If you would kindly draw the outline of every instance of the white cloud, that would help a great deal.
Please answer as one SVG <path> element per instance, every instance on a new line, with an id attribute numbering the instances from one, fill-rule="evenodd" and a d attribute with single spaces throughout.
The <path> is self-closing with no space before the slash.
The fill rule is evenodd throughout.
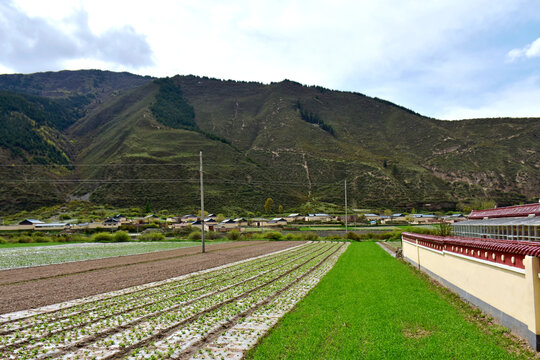
<path id="1" fill-rule="evenodd" d="M 125 68 L 134 69 L 152 64 L 152 51 L 144 36 L 136 32 L 132 26 L 128 25 L 110 28 L 102 34 L 94 34 L 88 24 L 88 13 L 83 9 L 79 9 L 60 21 L 52 21 L 46 18 L 32 16 L 8 2 L 0 3 L 0 63 L 5 67 L 13 68 L 17 71 L 28 72 L 63 69 L 66 62 L 90 58 L 109 64 L 110 66 L 121 65 Z"/>
<path id="2" fill-rule="evenodd" d="M 14 0 L 16 7 L 34 20 L 39 19 L 54 26 L 58 34 L 76 35 L 79 22 L 70 21 L 76 13 L 86 13 L 85 32 L 102 41 L 93 41 L 86 52 L 65 57 L 54 65 L 74 69 L 87 66 L 116 70 L 129 70 L 156 76 L 171 76 L 175 74 L 194 74 L 229 79 L 269 82 L 287 78 L 304 83 L 360 92 L 394 101 L 426 115 L 435 116 L 452 108 L 473 109 L 475 95 L 489 93 L 494 87 L 509 86 L 503 78 L 506 57 L 534 56 L 540 52 L 540 43 L 508 52 L 504 50 L 517 45 L 503 46 L 494 52 L 485 38 L 494 32 L 540 13 L 540 7 L 535 0 L 443 0 L 436 1 L 354 0 L 244 0 L 226 1 L 204 0 L 193 1 L 161 0 L 150 3 L 141 1 L 79 0 L 66 3 L 62 0 Z M 2 45 L 0 41 L 0 65 L 19 71 L 26 71 L 25 63 L 9 62 L 2 59 Z M 49 66 L 47 57 L 40 56 L 36 51 L 28 58 L 35 68 Z M 147 44 L 152 54 L 145 53 L 144 46 L 137 51 L 136 38 Z M 53 54 L 45 53 L 51 56 L 64 50 L 61 42 Z"/>
<path id="3" fill-rule="evenodd" d="M 531 58 L 540 57 L 540 37 L 531 43 L 521 48 L 513 49 L 507 53 L 508 57 L 510 61 L 514 61 L 520 58 Z"/>
<path id="4" fill-rule="evenodd" d="M 466 106 L 454 105 L 448 106 L 441 111 L 438 115 L 439 119 L 453 120 L 471 118 L 496 117 L 540 117 L 540 104 L 538 100 L 540 97 L 540 76 L 532 76 L 520 81 L 512 84 L 500 90 L 478 96 L 476 99 L 476 106 Z"/>

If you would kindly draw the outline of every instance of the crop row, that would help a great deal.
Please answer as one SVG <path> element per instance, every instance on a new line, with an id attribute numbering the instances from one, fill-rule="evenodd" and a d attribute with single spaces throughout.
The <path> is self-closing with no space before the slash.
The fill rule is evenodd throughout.
<path id="1" fill-rule="evenodd" d="M 197 242 L 129 242 L 127 243 L 94 243 L 72 244 L 49 246 L 42 246 L 18 248 L 9 248 L 0 250 L 0 270 L 62 263 L 106 258 L 110 257 L 131 255 L 183 248 L 183 247 L 196 246 Z"/>
<path id="2" fill-rule="evenodd" d="M 246 351 L 255 345 L 259 340 L 270 328 L 274 326 L 283 315 L 291 310 L 311 289 L 315 287 L 325 274 L 332 268 L 347 246 L 344 246 L 320 266 L 299 281 L 291 287 L 277 296 L 266 304 L 257 308 L 251 315 L 244 318 L 235 325 L 224 331 L 212 341 L 204 344 L 196 350 L 199 350 L 192 355 L 191 359 L 242 359 Z"/>
<path id="3" fill-rule="evenodd" d="M 8 322 L 4 325 L 4 329 L 0 331 L 0 335 L 4 335 L 24 329 L 30 328 L 34 331 L 44 331 L 51 332 L 59 328 L 64 328 L 69 325 L 73 326 L 105 317 L 119 314 L 127 310 L 146 306 L 165 301 L 174 301 L 190 293 L 207 291 L 213 287 L 218 288 L 244 279 L 252 272 L 257 270 L 262 271 L 271 266 L 277 266 L 284 263 L 290 259 L 310 251 L 314 245 L 306 245 L 292 250 L 284 254 L 275 254 L 260 259 L 256 266 L 247 266 L 243 264 L 236 264 L 227 268 L 220 269 L 175 281 L 144 288 L 103 299 L 83 303 L 60 309 L 55 311 L 51 311 Z M 8 337 L 3 337 L 0 341 L 0 346 L 8 343 Z"/>
<path id="4" fill-rule="evenodd" d="M 165 355 L 155 344 L 173 333 L 175 341 L 167 345 L 166 353 L 170 355 L 184 352 L 207 335 L 269 301 L 323 265 L 325 261 L 335 253 L 339 245 L 334 243 L 314 243 L 237 263 L 141 289 L 85 302 L 12 321 L 5 321 L 0 346 L 0 358 L 116 358 L 130 355 L 145 354 L 150 358 L 153 353 Z"/>

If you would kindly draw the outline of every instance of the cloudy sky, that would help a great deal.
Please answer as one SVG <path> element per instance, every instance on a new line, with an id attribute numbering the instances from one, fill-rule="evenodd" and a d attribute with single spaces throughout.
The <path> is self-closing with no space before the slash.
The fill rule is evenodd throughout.
<path id="1" fill-rule="evenodd" d="M 25 73 L 56 70 L 96 68 L 158 76 L 189 74 L 227 79 L 269 82 L 291 79 L 305 84 L 358 92 L 392 101 L 428 116 L 444 119 L 509 116 L 522 117 L 540 117 L 540 0 L 416 0 L 325 0 L 272 1 L 244 0 L 156 0 L 152 1 L 92 0 L 67 1 L 55 0 L 0 0 L 0 73 Z"/>

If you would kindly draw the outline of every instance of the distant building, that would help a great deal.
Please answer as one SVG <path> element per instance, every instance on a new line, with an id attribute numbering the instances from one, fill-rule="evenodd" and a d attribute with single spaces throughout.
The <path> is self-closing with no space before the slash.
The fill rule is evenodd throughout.
<path id="1" fill-rule="evenodd" d="M 239 227 L 243 227 L 248 226 L 248 220 L 244 218 L 237 218 L 233 220 L 237 225 Z"/>
<path id="2" fill-rule="evenodd" d="M 69 229 L 71 225 L 64 223 L 41 223 L 39 224 L 35 224 L 34 227 L 35 230 L 39 230 L 43 231 L 50 230 L 60 230 Z"/>
<path id="3" fill-rule="evenodd" d="M 330 215 L 323 213 L 317 213 L 313 214 L 309 214 L 305 217 L 305 221 L 310 222 L 317 221 L 324 222 L 328 222 L 332 220 L 332 218 Z"/>
<path id="4" fill-rule="evenodd" d="M 182 216 L 180 220 L 182 221 L 180 222 L 190 222 L 197 221 L 198 219 L 198 217 L 194 215 L 189 214 Z"/>
<path id="5" fill-rule="evenodd" d="M 238 225 L 234 220 L 230 219 L 225 219 L 225 220 L 216 225 L 215 228 L 218 230 L 227 230 L 231 229 L 238 228 Z"/>
<path id="6" fill-rule="evenodd" d="M 106 219 L 103 223 L 103 226 L 107 228 L 118 228 L 121 224 L 122 223 L 118 220 L 114 218 L 108 218 L 110 219 Z"/>
<path id="7" fill-rule="evenodd" d="M 268 224 L 270 220 L 265 218 L 252 218 L 251 221 L 252 225 L 256 227 L 261 227 L 268 226 Z"/>
<path id="8" fill-rule="evenodd" d="M 436 215 L 432 214 L 412 214 L 414 220 L 413 223 L 418 224 L 428 224 L 436 223 L 440 222 Z"/>
<path id="9" fill-rule="evenodd" d="M 284 226 L 288 223 L 286 219 L 282 218 L 273 218 L 268 222 L 268 226 Z"/>
<path id="10" fill-rule="evenodd" d="M 466 221 L 462 221 L 452 224 L 454 235 L 462 237 L 484 238 L 510 240 L 533 241 L 540 241 L 540 203 L 529 204 L 484 210 L 476 210 L 471 213 Z"/>
<path id="11" fill-rule="evenodd" d="M 304 216 L 298 213 L 293 213 L 283 218 L 288 222 L 291 222 L 300 221 L 304 220 Z"/>
<path id="12" fill-rule="evenodd" d="M 44 222 L 39 220 L 33 219 L 25 219 L 18 224 L 21 225 L 31 225 L 44 224 Z"/>
<path id="13" fill-rule="evenodd" d="M 366 213 L 368 214 L 364 214 L 364 218 L 368 221 L 375 221 L 380 220 L 380 215 L 371 213 Z"/>

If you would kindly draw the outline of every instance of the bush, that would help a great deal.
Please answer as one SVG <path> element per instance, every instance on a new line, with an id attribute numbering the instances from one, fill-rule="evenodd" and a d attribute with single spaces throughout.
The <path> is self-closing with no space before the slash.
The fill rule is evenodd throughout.
<path id="1" fill-rule="evenodd" d="M 113 240 L 113 236 L 109 233 L 103 232 L 99 232 L 101 233 L 96 233 L 92 238 L 93 241 L 98 242 L 112 242 Z"/>
<path id="2" fill-rule="evenodd" d="M 18 237 L 17 240 L 18 243 L 30 243 L 34 242 L 33 238 L 29 236 L 23 235 Z"/>
<path id="3" fill-rule="evenodd" d="M 127 232 L 121 231 L 117 231 L 114 235 L 114 241 L 117 242 L 126 242 L 130 241 L 130 237 Z"/>
<path id="4" fill-rule="evenodd" d="M 1 237 L 0 238 L 0 244 L 5 244 L 9 242 L 5 239 L 6 238 Z"/>
<path id="5" fill-rule="evenodd" d="M 360 235 L 357 234 L 353 232 L 348 232 L 346 236 L 347 239 L 355 241 L 360 241 L 361 238 Z"/>
<path id="6" fill-rule="evenodd" d="M 231 240 L 240 240 L 242 236 L 242 235 L 239 230 L 234 229 L 227 234 L 227 238 Z"/>
<path id="7" fill-rule="evenodd" d="M 214 240 L 220 238 L 220 237 L 219 233 L 212 231 L 208 231 L 210 232 L 205 232 L 205 239 Z"/>
<path id="8" fill-rule="evenodd" d="M 188 239 L 191 240 L 196 241 L 200 241 L 202 237 L 201 232 L 196 230 L 194 231 L 193 231 L 188 235 Z"/>
<path id="9" fill-rule="evenodd" d="M 292 240 L 298 240 L 298 235 L 289 233 L 290 234 L 285 235 L 284 239 L 287 240 L 291 241 Z"/>
<path id="10" fill-rule="evenodd" d="M 37 232 L 34 232 L 32 235 L 32 242 L 34 242 L 41 243 L 55 241 L 50 236 L 46 236 L 45 234 Z"/>
<path id="11" fill-rule="evenodd" d="M 273 231 L 275 232 L 271 232 L 265 233 L 263 237 L 266 239 L 275 240 L 280 240 L 283 238 L 283 234 L 279 232 Z"/>
<path id="12" fill-rule="evenodd" d="M 303 236 L 304 240 L 314 241 L 318 239 L 319 235 L 313 232 L 306 232 Z"/>
<path id="13" fill-rule="evenodd" d="M 143 233 L 139 236 L 139 240 L 142 241 L 161 241 L 165 239 L 165 235 L 163 233 L 159 232 L 152 232 L 148 233 Z"/>

